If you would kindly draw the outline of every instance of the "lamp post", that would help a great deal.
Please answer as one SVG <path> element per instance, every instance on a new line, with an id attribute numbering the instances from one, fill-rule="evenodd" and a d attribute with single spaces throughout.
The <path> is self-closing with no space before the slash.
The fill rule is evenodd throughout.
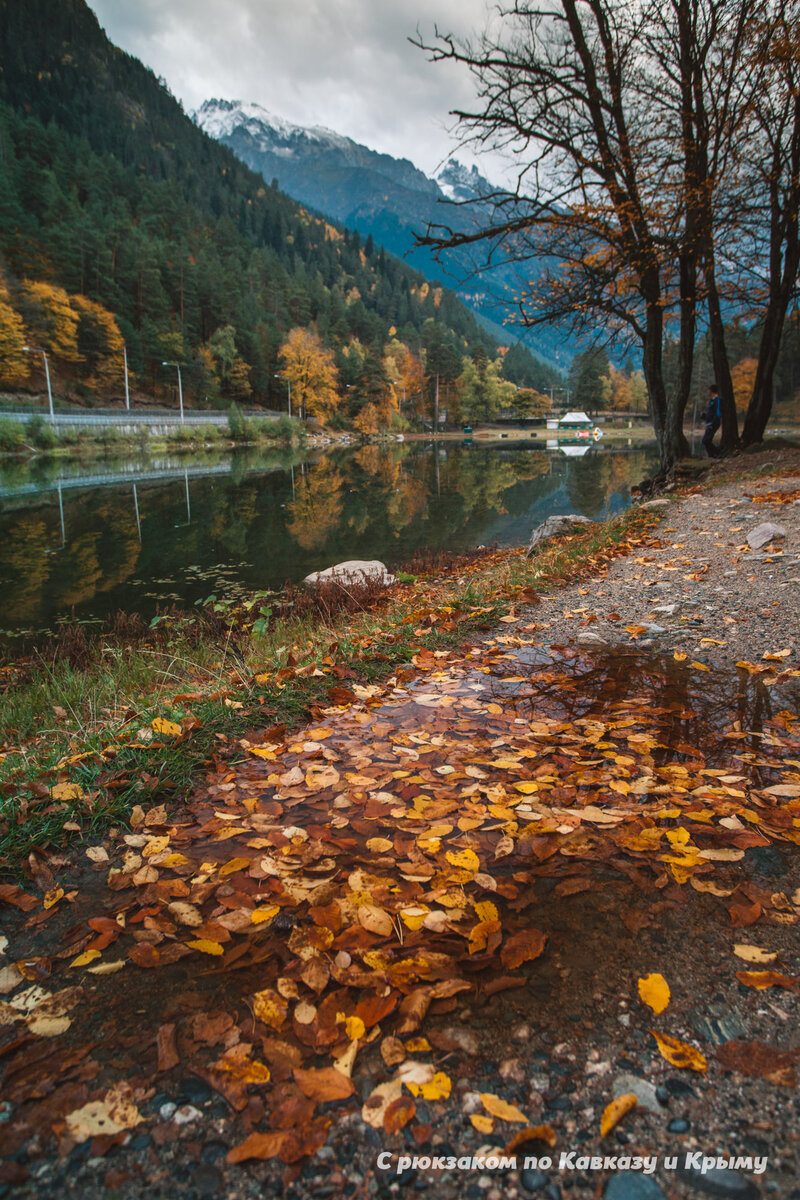
<path id="1" fill-rule="evenodd" d="M 123 342 L 124 370 L 125 390 L 126 410 L 130 410 L 129 376 L 128 373 L 127 346 Z"/>
<path id="2" fill-rule="evenodd" d="M 180 416 L 180 423 L 184 425 L 184 413 L 182 389 L 181 367 L 177 362 L 167 361 L 163 361 L 161 365 L 168 366 L 174 366 L 177 371 L 178 385 Z"/>
<path id="3" fill-rule="evenodd" d="M 286 378 L 288 393 L 288 414 L 291 419 L 292 413 L 291 388 L 291 384 L 290 380 L 287 376 Z M 277 378 L 283 378 L 285 377 L 275 372 L 274 377 Z"/>
<path id="4" fill-rule="evenodd" d="M 23 351 L 30 353 L 38 353 L 42 355 L 44 362 L 46 379 L 48 394 L 50 421 L 55 424 L 55 417 L 48 358 L 46 352 L 41 348 L 30 346 L 22 346 Z"/>

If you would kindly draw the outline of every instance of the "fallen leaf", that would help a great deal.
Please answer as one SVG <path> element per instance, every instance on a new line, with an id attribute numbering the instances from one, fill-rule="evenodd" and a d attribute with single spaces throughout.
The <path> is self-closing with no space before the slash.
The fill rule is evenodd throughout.
<path id="1" fill-rule="evenodd" d="M 480 1093 L 480 1098 L 484 1107 L 491 1116 L 510 1122 L 526 1124 L 528 1119 L 516 1106 L 507 1102 L 497 1095 L 489 1093 Z"/>
<path id="2" fill-rule="evenodd" d="M 641 1000 L 651 1008 L 655 1014 L 659 1014 L 666 1009 L 670 1001 L 671 995 L 669 986 L 662 975 L 655 973 L 638 979 L 638 990 Z"/>
<path id="3" fill-rule="evenodd" d="M 601 1118 L 600 1129 L 601 1137 L 605 1137 L 629 1111 L 637 1106 L 637 1096 L 632 1093 L 624 1093 L 610 1102 L 605 1108 Z"/>
<path id="4" fill-rule="evenodd" d="M 654 1037 L 662 1057 L 676 1067 L 704 1073 L 707 1069 L 707 1061 L 699 1050 L 669 1035 L 663 1034 L 650 1030 L 650 1034 Z"/>

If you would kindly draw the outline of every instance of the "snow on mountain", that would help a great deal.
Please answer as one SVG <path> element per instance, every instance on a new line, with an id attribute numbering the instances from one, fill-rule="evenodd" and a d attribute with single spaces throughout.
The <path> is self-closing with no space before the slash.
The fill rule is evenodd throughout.
<path id="1" fill-rule="evenodd" d="M 447 164 L 435 177 L 435 181 L 446 199 L 461 202 L 471 200 L 485 196 L 492 191 L 492 187 L 474 164 L 470 169 L 455 158 L 450 158 Z"/>
<path id="2" fill-rule="evenodd" d="M 291 152 L 308 149 L 308 142 L 332 148 L 345 149 L 357 143 L 323 126 L 304 127 L 290 122 L 255 103 L 212 99 L 204 102 L 192 115 L 193 120 L 208 134 L 218 140 L 230 138 L 238 131 L 244 132 L 252 138 L 255 144 L 274 153 L 282 149 Z"/>

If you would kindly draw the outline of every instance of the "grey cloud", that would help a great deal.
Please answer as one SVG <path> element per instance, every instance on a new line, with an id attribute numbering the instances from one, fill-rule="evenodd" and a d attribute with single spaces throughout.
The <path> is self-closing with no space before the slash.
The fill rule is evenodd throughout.
<path id="1" fill-rule="evenodd" d="M 449 109 L 468 105 L 473 94 L 470 76 L 452 64 L 430 64 L 425 54 L 407 42 L 419 26 L 427 36 L 437 22 L 442 29 L 464 34 L 483 28 L 486 20 L 486 0 L 337 0 L 184 0 L 89 0 L 111 39 L 146 62 L 190 109 L 211 96 L 252 101 L 299 124 L 322 124 L 394 156 L 406 156 L 429 172 L 454 149 Z"/>

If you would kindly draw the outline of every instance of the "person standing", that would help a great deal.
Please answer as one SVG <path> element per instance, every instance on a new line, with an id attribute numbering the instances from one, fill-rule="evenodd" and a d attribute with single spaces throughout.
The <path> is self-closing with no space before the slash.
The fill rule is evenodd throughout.
<path id="1" fill-rule="evenodd" d="M 702 415 L 706 422 L 702 443 L 709 457 L 718 457 L 721 453 L 720 449 L 714 445 L 713 439 L 721 424 L 721 400 L 716 383 L 709 385 L 709 399 L 706 407 Z"/>

